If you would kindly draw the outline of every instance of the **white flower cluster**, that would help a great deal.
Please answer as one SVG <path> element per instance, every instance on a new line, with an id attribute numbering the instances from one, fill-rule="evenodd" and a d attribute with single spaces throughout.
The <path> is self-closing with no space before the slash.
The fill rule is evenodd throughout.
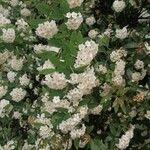
<path id="1" fill-rule="evenodd" d="M 53 100 L 51 101 L 46 100 L 42 101 L 44 102 L 44 110 L 49 113 L 51 114 L 57 111 L 56 107 L 57 108 L 65 108 L 69 110 L 71 109 L 70 104 L 70 102 L 69 102 L 65 99 L 60 100 L 60 97 L 54 96 Z"/>
<path id="2" fill-rule="evenodd" d="M 53 136 L 52 131 L 52 126 L 51 126 L 43 125 L 45 126 L 41 126 L 39 130 L 39 134 L 42 138 L 46 139 L 44 138 L 52 137 Z"/>
<path id="3" fill-rule="evenodd" d="M 18 71 L 22 69 L 23 65 L 24 58 L 23 60 L 23 58 L 17 59 L 16 55 L 15 57 L 14 55 L 11 60 L 10 59 L 9 63 L 11 67 L 14 71 Z"/>
<path id="4" fill-rule="evenodd" d="M 0 13 L 0 27 L 11 23 L 11 21 L 4 16 L 2 16 L 4 15 Z"/>
<path id="5" fill-rule="evenodd" d="M 67 83 L 67 79 L 65 78 L 65 74 L 63 73 L 54 72 L 54 73 L 46 75 L 45 78 L 46 79 L 42 82 L 45 84 L 51 89 L 56 89 L 54 90 L 61 89 L 62 89 L 66 87 Z"/>
<path id="6" fill-rule="evenodd" d="M 31 11 L 28 9 L 27 8 L 23 8 L 22 10 L 21 8 L 20 14 L 25 17 L 27 17 L 31 15 Z"/>
<path id="7" fill-rule="evenodd" d="M 125 27 L 121 28 L 123 29 L 116 29 L 116 37 L 122 40 L 126 38 L 127 38 L 128 34 L 127 28 Z"/>
<path id="8" fill-rule="evenodd" d="M 0 149 L 3 150 L 14 150 L 15 148 L 15 143 L 12 139 L 11 141 L 8 141 L 7 144 L 6 144 L 3 146 L 0 145 Z"/>
<path id="9" fill-rule="evenodd" d="M 72 139 L 80 138 L 80 137 L 84 135 L 86 130 L 86 127 L 83 123 L 82 126 L 80 129 L 73 129 L 70 133 Z"/>
<path id="10" fill-rule="evenodd" d="M 96 115 L 100 114 L 101 110 L 102 112 L 103 106 L 101 105 L 99 105 L 91 109 L 89 109 L 89 113 L 92 114 Z"/>
<path id="11" fill-rule="evenodd" d="M 120 59 L 120 60 L 116 62 L 115 70 L 114 71 L 114 75 L 113 79 L 112 79 L 115 84 L 118 85 L 123 85 L 125 83 L 125 79 L 124 81 L 123 76 L 125 72 L 125 61 L 124 61 Z"/>
<path id="12" fill-rule="evenodd" d="M 137 70 L 143 69 L 144 67 L 144 62 L 140 60 L 137 60 L 134 65 Z"/>
<path id="13" fill-rule="evenodd" d="M 19 2 L 18 0 L 10 0 L 10 2 L 9 2 L 11 6 L 15 7 L 16 6 L 20 3 Z"/>
<path id="14" fill-rule="evenodd" d="M 103 65 L 99 65 L 97 69 L 95 70 L 98 72 L 102 74 L 106 74 L 107 73 L 107 69 L 106 66 Z"/>
<path id="15" fill-rule="evenodd" d="M 77 132 L 81 130 L 77 130 L 76 133 L 74 133 L 72 132 L 70 131 L 74 131 L 74 128 L 75 130 L 77 126 L 85 116 L 88 112 L 86 111 L 88 110 L 87 107 L 81 107 L 79 111 L 79 113 L 77 113 L 72 116 L 68 119 L 64 121 L 59 125 L 59 129 L 60 129 L 62 133 L 67 134 L 68 132 L 71 132 L 72 136 L 73 139 L 74 137 L 74 139 L 83 134 L 85 129 L 84 124 L 82 130 L 81 128 L 82 134 L 79 134 L 79 132 Z"/>
<path id="16" fill-rule="evenodd" d="M 98 32 L 97 31 L 93 29 L 94 30 L 90 30 L 88 34 L 88 35 L 91 39 L 95 39 L 98 34 Z"/>
<path id="17" fill-rule="evenodd" d="M 123 76 L 125 72 L 125 63 L 126 65 L 125 61 L 124 61 L 120 58 L 126 57 L 127 55 L 127 53 L 124 49 L 120 48 L 119 50 L 113 51 L 110 55 L 110 57 L 111 61 L 116 63 L 116 64 L 112 80 L 116 85 L 124 85 L 125 83 L 125 79 L 124 81 Z"/>
<path id="18" fill-rule="evenodd" d="M 4 8 L 1 4 L 0 6 L 0 14 L 3 14 L 3 16 L 8 17 L 10 13 L 10 10 L 8 8 Z"/>
<path id="19" fill-rule="evenodd" d="M 22 18 L 20 19 L 18 19 L 15 24 L 17 25 L 17 30 L 21 30 L 25 31 L 29 26 L 27 22 L 24 22 L 26 21 Z"/>
<path id="20" fill-rule="evenodd" d="M 7 92 L 7 88 L 8 87 L 0 86 L 0 99 L 1 97 L 2 99 L 3 95 L 4 97 Z"/>
<path id="21" fill-rule="evenodd" d="M 145 77 L 146 73 L 146 70 L 144 69 L 142 70 L 140 71 L 142 72 L 133 72 L 131 76 L 132 76 L 131 79 L 132 77 L 132 82 L 137 82 L 141 80 Z"/>
<path id="22" fill-rule="evenodd" d="M 48 60 L 44 62 L 43 66 L 38 67 L 37 70 L 41 71 L 45 69 L 55 69 L 55 67 L 50 60 Z"/>
<path id="23" fill-rule="evenodd" d="M 90 26 L 94 25 L 96 22 L 96 21 L 94 17 L 95 16 L 91 16 L 86 19 L 86 24 Z"/>
<path id="24" fill-rule="evenodd" d="M 52 22 L 47 21 L 41 24 L 39 24 L 37 29 L 36 30 L 36 34 L 41 37 L 44 38 L 48 39 L 52 38 L 56 33 L 57 35 L 58 30 L 57 26 L 54 20 L 50 21 Z"/>
<path id="25" fill-rule="evenodd" d="M 68 3 L 70 8 L 73 8 L 81 6 L 81 4 L 82 4 L 84 0 L 67 0 Z"/>
<path id="26" fill-rule="evenodd" d="M 65 23 L 68 29 L 71 30 L 77 30 L 83 21 L 83 17 L 82 17 L 81 13 L 77 13 L 73 12 L 72 13 L 68 12 L 66 15 L 66 16 L 68 19 L 69 20 Z"/>
<path id="27" fill-rule="evenodd" d="M 134 65 L 134 66 L 137 71 L 133 72 L 131 76 L 132 80 L 132 82 L 137 82 L 141 80 L 145 77 L 146 73 L 146 70 L 144 68 L 144 62 L 138 59 L 137 60 Z"/>
<path id="28" fill-rule="evenodd" d="M 126 6 L 126 2 L 125 4 L 124 0 L 115 0 L 113 3 L 113 9 L 117 12 L 122 12 Z"/>
<path id="29" fill-rule="evenodd" d="M 0 118 L 2 118 L 6 115 L 5 112 L 6 112 L 5 107 L 11 103 L 7 100 L 3 99 L 0 101 Z"/>
<path id="30" fill-rule="evenodd" d="M 18 102 L 22 100 L 23 100 L 26 95 L 26 91 L 21 88 L 14 88 L 10 93 L 11 96 L 13 101 Z"/>
<path id="31" fill-rule="evenodd" d="M 7 74 L 7 78 L 10 82 L 14 82 L 15 78 L 17 74 L 15 72 L 9 71 Z"/>
<path id="32" fill-rule="evenodd" d="M 111 51 L 113 52 L 110 54 L 110 58 L 112 62 L 114 62 L 119 61 L 122 57 L 126 57 L 127 55 L 127 51 L 125 51 L 125 50 L 121 48 L 115 51 Z"/>
<path id="33" fill-rule="evenodd" d="M 146 118 L 150 120 L 150 111 L 148 110 L 145 115 Z"/>
<path id="34" fill-rule="evenodd" d="M 29 85 L 30 81 L 30 80 L 27 75 L 28 74 L 24 74 L 23 76 L 19 78 L 20 84 L 20 85 L 25 86 Z"/>
<path id="35" fill-rule="evenodd" d="M 74 66 L 76 68 L 84 66 L 89 65 L 93 59 L 96 55 L 98 51 L 98 43 L 97 45 L 94 41 L 90 40 L 92 41 L 86 41 L 85 44 L 80 44 L 78 47 L 79 51 L 78 52 Z"/>
<path id="36" fill-rule="evenodd" d="M 9 43 L 13 43 L 15 39 L 16 35 L 15 34 L 15 30 L 13 28 L 10 28 L 6 29 L 2 29 L 3 33 L 2 38 L 4 42 Z"/>
<path id="37" fill-rule="evenodd" d="M 55 47 L 47 45 L 39 44 L 38 45 L 34 45 L 33 48 L 36 54 L 42 53 L 42 52 L 46 51 L 50 51 L 58 53 L 60 49 L 60 48 Z"/>
<path id="38" fill-rule="evenodd" d="M 77 87 L 69 91 L 66 96 L 69 100 L 69 101 L 73 103 L 73 106 L 78 106 L 79 102 L 82 98 L 83 95 L 86 95 L 90 93 L 92 89 L 98 85 L 98 80 L 97 80 L 95 75 L 94 70 L 92 67 L 91 69 L 87 69 L 84 73 L 80 74 L 72 74 L 71 76 L 71 80 L 69 82 L 72 84 L 77 84 Z"/>
<path id="39" fill-rule="evenodd" d="M 119 144 L 116 144 L 117 147 L 121 150 L 122 150 L 126 149 L 129 145 L 131 139 L 133 138 L 134 134 L 135 133 L 133 133 L 135 128 L 132 124 L 130 128 L 123 136 L 122 134 L 122 136 L 119 140 Z"/>

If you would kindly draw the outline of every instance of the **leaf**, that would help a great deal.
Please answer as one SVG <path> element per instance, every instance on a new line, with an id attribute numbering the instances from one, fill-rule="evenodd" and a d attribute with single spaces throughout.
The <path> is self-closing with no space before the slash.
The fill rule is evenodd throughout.
<path id="1" fill-rule="evenodd" d="M 36 7 L 40 14 L 43 14 L 49 16 L 51 10 L 49 5 L 44 2 L 40 2 L 42 3 L 38 3 L 36 6 Z"/>
<path id="2" fill-rule="evenodd" d="M 28 23 L 31 27 L 31 28 L 35 29 L 39 26 L 37 25 L 46 21 L 45 19 L 30 19 L 27 21 Z"/>
<path id="3" fill-rule="evenodd" d="M 101 37 L 99 41 L 99 45 L 101 46 L 105 46 L 108 47 L 109 45 L 109 41 L 110 41 L 109 37 L 105 35 L 106 36 Z"/>
<path id="4" fill-rule="evenodd" d="M 39 74 L 46 75 L 54 72 L 56 70 L 54 69 L 45 69 L 41 71 L 39 71 Z"/>
<path id="5" fill-rule="evenodd" d="M 59 0 L 55 1 L 57 0 L 52 0 L 51 5 L 49 17 L 56 20 L 63 19 L 64 18 L 66 13 L 69 12 L 69 6 L 66 0 Z"/>
<path id="6" fill-rule="evenodd" d="M 52 117 L 52 119 L 51 117 L 52 123 L 55 129 L 57 130 L 57 126 L 64 120 L 65 120 L 70 117 L 68 113 L 64 112 L 55 112 Z"/>
<path id="7" fill-rule="evenodd" d="M 107 146 L 103 144 L 103 142 L 98 139 L 94 139 L 92 140 L 91 140 L 90 144 L 91 150 L 107 150 Z"/>
<path id="8" fill-rule="evenodd" d="M 134 42 L 131 42 L 126 44 L 122 47 L 129 49 L 136 48 L 138 48 L 138 44 Z"/>

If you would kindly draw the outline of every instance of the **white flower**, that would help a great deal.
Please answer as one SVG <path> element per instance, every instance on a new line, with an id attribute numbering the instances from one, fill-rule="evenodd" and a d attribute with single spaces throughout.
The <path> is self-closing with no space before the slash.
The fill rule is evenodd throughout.
<path id="1" fill-rule="evenodd" d="M 1 145 L 0 147 L 2 150 L 14 150 L 15 148 L 15 144 L 14 146 L 15 142 L 12 140 L 11 140 L 6 143 L 8 144 L 6 144 L 1 148 Z"/>
<path id="2" fill-rule="evenodd" d="M 95 70 L 103 74 L 107 73 L 107 68 L 103 65 L 99 65 L 97 69 Z"/>
<path id="3" fill-rule="evenodd" d="M 134 66 L 137 70 L 145 68 L 144 67 L 144 62 L 140 60 L 137 60 L 134 65 Z"/>
<path id="4" fill-rule="evenodd" d="M 0 102 L 0 118 L 3 118 L 5 115 L 5 108 L 8 104 L 9 105 L 10 102 L 8 100 L 2 99 Z"/>
<path id="5" fill-rule="evenodd" d="M 126 57 L 127 55 L 127 51 L 123 50 L 125 49 L 120 48 L 120 49 L 113 51 L 112 52 L 110 55 L 110 58 L 112 62 L 116 62 L 120 60 L 122 57 Z"/>
<path id="6" fill-rule="evenodd" d="M 21 88 L 14 88 L 11 92 L 10 94 L 12 98 L 13 101 L 18 102 L 22 100 L 22 98 L 23 100 L 26 94 L 26 91 Z"/>
<path id="7" fill-rule="evenodd" d="M 137 81 L 141 80 L 141 74 L 139 72 L 136 72 L 132 73 L 132 82 L 139 82 Z"/>
<path id="8" fill-rule="evenodd" d="M 57 35 L 58 29 L 54 20 L 50 21 L 52 22 L 47 21 L 41 24 L 39 24 L 37 29 L 36 30 L 36 34 L 41 37 L 44 38 L 48 39 L 52 38 L 56 33 Z"/>
<path id="9" fill-rule="evenodd" d="M 55 69 L 55 67 L 50 60 L 46 60 L 48 61 L 45 61 L 42 67 L 41 67 L 36 68 L 40 71 L 46 69 Z"/>
<path id="10" fill-rule="evenodd" d="M 82 126 L 80 129 L 75 129 L 70 132 L 70 135 L 72 139 L 80 138 L 80 137 L 84 135 L 86 130 L 86 127 L 83 123 Z"/>
<path id="11" fill-rule="evenodd" d="M 89 110 L 90 114 L 92 114 L 96 115 L 100 114 L 101 110 L 102 112 L 103 106 L 101 105 L 99 105 Z"/>
<path id="12" fill-rule="evenodd" d="M 0 99 L 1 97 L 2 99 L 3 95 L 4 97 L 7 92 L 7 88 L 8 87 L 0 86 Z"/>
<path id="13" fill-rule="evenodd" d="M 75 88 L 71 90 L 67 93 L 66 97 L 71 101 L 69 102 L 72 102 L 74 106 L 78 106 L 79 102 L 81 99 L 83 95 L 82 91 L 77 88 Z"/>
<path id="14" fill-rule="evenodd" d="M 62 122 L 59 126 L 59 130 L 60 128 L 61 132 L 65 134 L 74 129 L 79 122 L 80 122 L 82 118 L 81 119 L 80 114 L 74 114 L 72 117 L 64 121 L 62 121 Z"/>
<path id="15" fill-rule="evenodd" d="M 15 24 L 17 25 L 17 29 L 20 30 L 26 30 L 28 27 L 29 26 L 27 22 L 26 23 L 22 17 L 20 20 L 19 18 Z"/>
<path id="16" fill-rule="evenodd" d="M 0 6 L 0 13 L 4 15 L 2 16 L 8 17 L 10 12 L 9 13 L 9 9 L 5 9 L 1 4 Z"/>
<path id="17" fill-rule="evenodd" d="M 150 120 L 150 111 L 148 110 L 145 115 L 146 118 Z"/>
<path id="18" fill-rule="evenodd" d="M 122 0 L 115 0 L 113 3 L 113 8 L 116 12 L 120 12 L 123 11 L 123 10 L 126 6 L 125 2 Z"/>
<path id="19" fill-rule="evenodd" d="M 10 0 L 10 2 L 9 2 L 11 6 L 15 7 L 16 6 L 20 3 L 19 2 L 18 0 Z"/>
<path id="20" fill-rule="evenodd" d="M 53 136 L 52 131 L 52 127 L 48 127 L 46 124 L 45 126 L 41 126 L 39 131 L 41 132 L 39 133 L 40 135 L 43 139 L 47 138 L 51 136 Z"/>
<path id="21" fill-rule="evenodd" d="M 43 52 L 46 51 L 52 51 L 58 53 L 60 49 L 60 48 L 55 47 L 47 45 L 39 44 L 38 45 L 34 45 L 34 48 L 33 46 L 35 53 L 37 53 L 38 54 Z"/>
<path id="22" fill-rule="evenodd" d="M 150 46 L 148 42 L 145 42 L 144 44 L 146 49 L 147 50 L 145 50 L 147 54 L 150 54 Z"/>
<path id="23" fill-rule="evenodd" d="M 23 65 L 23 63 L 24 59 L 21 58 L 19 59 L 18 60 L 16 56 L 13 56 L 9 63 L 12 69 L 16 71 L 18 71 L 22 69 Z"/>
<path id="24" fill-rule="evenodd" d="M 20 84 L 24 86 L 30 85 L 29 84 L 30 80 L 27 76 L 27 74 L 24 74 L 23 76 L 19 78 Z"/>
<path id="25" fill-rule="evenodd" d="M 132 124 L 130 128 L 123 136 L 122 134 L 122 136 L 119 140 L 119 144 L 116 144 L 117 147 L 121 150 L 122 150 L 126 149 L 129 145 L 130 141 L 133 137 L 134 133 L 133 133 L 135 128 Z"/>
<path id="26" fill-rule="evenodd" d="M 93 59 L 96 55 L 98 51 L 98 43 L 97 45 L 94 41 L 90 40 L 92 41 L 86 41 L 85 44 L 81 44 L 78 46 L 79 50 L 77 56 L 74 66 L 76 68 L 84 66 L 89 65 Z"/>
<path id="27" fill-rule="evenodd" d="M 12 22 L 4 16 L 2 16 L 4 15 L 0 13 L 0 27 L 6 25 L 6 24 L 10 24 Z"/>
<path id="28" fill-rule="evenodd" d="M 14 112 L 12 117 L 16 119 L 20 119 L 21 117 L 21 113 L 17 111 Z"/>
<path id="29" fill-rule="evenodd" d="M 125 27 L 121 29 L 116 29 L 116 35 L 115 36 L 120 39 L 122 40 L 126 38 L 127 38 L 128 34 L 127 28 Z"/>
<path id="30" fill-rule="evenodd" d="M 119 75 L 124 75 L 125 71 L 125 63 L 126 65 L 125 61 L 124 61 L 120 59 L 120 60 L 116 62 L 116 64 L 115 68 L 114 73 L 116 76 Z"/>
<path id="31" fill-rule="evenodd" d="M 31 11 L 29 9 L 25 8 L 23 8 L 22 10 L 21 8 L 21 12 L 20 10 L 21 15 L 26 17 L 31 15 Z"/>
<path id="32" fill-rule="evenodd" d="M 93 29 L 94 30 L 90 30 L 88 34 L 88 35 L 91 39 L 95 39 L 98 34 L 98 32 L 97 31 Z"/>
<path id="33" fill-rule="evenodd" d="M 10 82 L 14 82 L 15 78 L 17 74 L 14 72 L 11 71 L 7 73 L 7 77 Z"/>
<path id="34" fill-rule="evenodd" d="M 81 4 L 82 4 L 84 0 L 67 0 L 68 3 L 70 8 L 73 8 L 81 6 Z"/>
<path id="35" fill-rule="evenodd" d="M 55 103 L 59 103 L 60 101 L 60 97 L 58 96 L 54 96 L 52 101 Z"/>
<path id="36" fill-rule="evenodd" d="M 118 76 L 114 76 L 112 79 L 112 81 L 113 81 L 115 85 L 120 85 L 118 86 L 124 85 L 125 81 L 121 75 L 116 75 Z"/>
<path id="37" fill-rule="evenodd" d="M 75 84 L 79 83 L 79 74 L 72 73 L 70 76 L 72 78 L 68 81 L 70 82 L 68 83 Z"/>
<path id="38" fill-rule="evenodd" d="M 91 90 L 95 87 L 98 86 L 99 83 L 95 75 L 94 68 L 88 68 L 86 71 L 81 74 L 80 82 L 79 83 L 77 87 L 83 94 L 84 95 L 90 94 Z"/>
<path id="39" fill-rule="evenodd" d="M 69 20 L 65 23 L 68 29 L 71 30 L 77 30 L 83 21 L 83 17 L 82 17 L 81 13 L 76 13 L 74 12 L 70 13 L 70 12 L 66 14 L 66 16 L 68 19 Z"/>
<path id="40" fill-rule="evenodd" d="M 45 84 L 51 89 L 57 89 L 55 90 L 59 89 L 62 89 L 66 87 L 67 83 L 67 81 L 65 77 L 65 74 L 56 72 L 54 72 L 54 73 L 46 75 L 45 78 L 46 79 L 42 82 Z"/>
<path id="41" fill-rule="evenodd" d="M 6 29 L 2 29 L 3 33 L 2 38 L 4 42 L 9 43 L 13 43 L 15 39 L 16 35 L 15 37 L 15 30 L 13 28 L 10 28 Z"/>
<path id="42" fill-rule="evenodd" d="M 95 16 L 91 16 L 86 19 L 86 24 L 90 26 L 94 25 L 96 22 L 96 21 L 94 17 Z"/>

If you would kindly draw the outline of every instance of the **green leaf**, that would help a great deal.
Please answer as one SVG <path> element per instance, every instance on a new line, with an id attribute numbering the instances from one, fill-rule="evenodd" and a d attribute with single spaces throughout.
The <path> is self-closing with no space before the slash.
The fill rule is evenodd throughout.
<path id="1" fill-rule="evenodd" d="M 137 48 L 138 46 L 138 44 L 134 42 L 131 42 L 126 44 L 122 47 L 129 49 Z"/>
<path id="2" fill-rule="evenodd" d="M 38 3 L 36 6 L 36 7 L 40 14 L 43 14 L 49 16 L 51 10 L 49 5 L 44 2 L 40 2 L 42 3 Z"/>
<path id="3" fill-rule="evenodd" d="M 92 140 L 91 140 L 90 144 L 91 150 L 107 150 L 107 146 L 103 144 L 103 142 L 98 139 L 94 139 Z"/>
<path id="4" fill-rule="evenodd" d="M 56 70 L 54 69 L 45 69 L 41 71 L 40 70 L 39 74 L 46 75 L 54 72 Z"/>
<path id="5" fill-rule="evenodd" d="M 31 27 L 31 28 L 35 29 L 39 26 L 37 25 L 46 21 L 45 19 L 30 19 L 27 21 L 28 23 Z"/>
<path id="6" fill-rule="evenodd" d="M 104 36 L 100 38 L 99 43 L 100 46 L 104 46 L 108 47 L 109 46 L 109 42 L 110 40 L 108 36 Z"/>

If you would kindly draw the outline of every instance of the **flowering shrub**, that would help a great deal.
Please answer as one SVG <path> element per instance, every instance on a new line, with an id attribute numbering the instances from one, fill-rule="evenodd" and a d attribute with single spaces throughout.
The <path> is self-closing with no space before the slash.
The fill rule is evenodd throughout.
<path id="1" fill-rule="evenodd" d="M 0 103 L 0 150 L 75 150 L 73 149 L 98 150 L 137 149 L 146 150 L 150 149 L 150 130 L 149 132 L 150 107 L 149 103 L 150 97 L 150 29 L 149 23 L 150 19 L 150 0 L 21 0 L 1 0 L 0 3 Z"/>

